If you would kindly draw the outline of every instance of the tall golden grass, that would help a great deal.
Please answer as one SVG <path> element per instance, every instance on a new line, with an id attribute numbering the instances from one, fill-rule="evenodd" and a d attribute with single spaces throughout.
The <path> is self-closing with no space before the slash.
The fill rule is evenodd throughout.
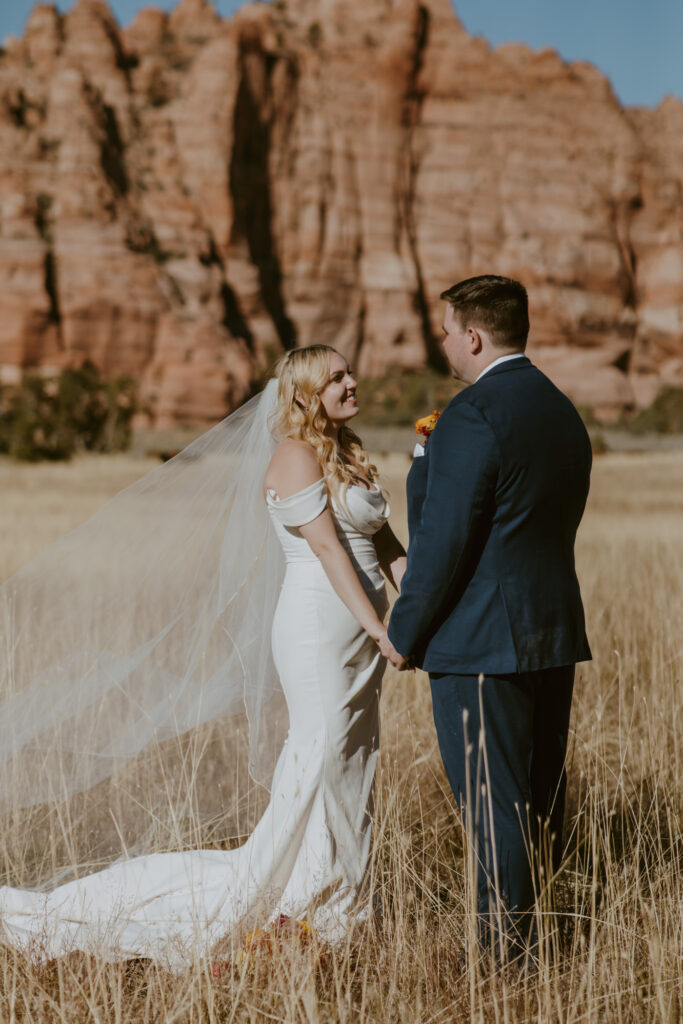
<path id="1" fill-rule="evenodd" d="M 535 972 L 488 973 L 472 954 L 468 875 L 462 832 L 436 749 L 427 679 L 421 674 L 385 674 L 382 749 L 378 777 L 371 882 L 380 913 L 350 934 L 345 949 L 327 960 L 293 947 L 255 967 L 229 966 L 215 978 L 208 961 L 173 976 L 153 963 L 106 964 L 78 953 L 39 967 L 5 946 L 0 949 L 0 1021 L 149 1021 L 416 1022 L 477 1021 L 508 1022 L 676 1022 L 683 1019 L 683 690 L 683 455 L 604 456 L 596 462 L 588 511 L 581 528 L 577 554 L 594 660 L 578 669 L 570 743 L 566 851 L 555 887 L 555 916 L 542 892 L 537 905 L 541 949 Z M 94 509 L 103 499 L 149 467 L 126 456 L 85 458 L 67 466 L 18 467 L 0 460 L 0 578 Z M 30 876 L 35 849 L 25 834 L 1 834 L 0 862 L 7 877 Z M 396 457 L 378 460 L 390 490 L 396 531 L 405 537 L 403 483 L 407 462 Z M 182 840 L 215 845 L 216 836 L 191 827 Z M 56 845 L 68 849 L 70 823 Z"/>

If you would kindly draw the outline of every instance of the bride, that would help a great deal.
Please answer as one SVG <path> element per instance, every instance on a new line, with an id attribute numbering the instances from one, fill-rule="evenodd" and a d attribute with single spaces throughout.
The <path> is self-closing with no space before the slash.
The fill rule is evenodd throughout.
<path id="1" fill-rule="evenodd" d="M 348 423 L 357 415 L 356 382 L 344 358 L 332 348 L 318 345 L 291 351 L 280 363 L 277 382 L 168 464 L 119 495 L 93 519 L 25 567 L 0 590 L 0 619 L 7 634 L 0 652 L 0 759 L 6 763 L 0 795 L 24 808 L 85 791 L 154 743 L 247 708 L 252 746 L 251 773 L 262 781 L 268 776 L 257 744 L 268 734 L 271 699 L 280 684 L 287 704 L 289 731 L 272 775 L 269 804 L 246 842 L 236 849 L 195 849 L 126 858 L 48 891 L 0 887 L 0 938 L 44 958 L 81 948 L 110 960 L 144 956 L 178 966 L 207 952 L 217 941 L 285 915 L 308 918 L 325 939 L 334 942 L 363 911 L 362 888 L 370 852 L 373 783 L 379 740 L 379 701 L 384 662 L 378 648 L 387 602 L 382 571 L 398 589 L 406 557 L 388 524 L 389 506 L 377 483 L 377 472 Z M 65 577 L 76 552 L 82 557 L 78 584 Z M 271 632 L 272 660 L 264 640 Z"/>

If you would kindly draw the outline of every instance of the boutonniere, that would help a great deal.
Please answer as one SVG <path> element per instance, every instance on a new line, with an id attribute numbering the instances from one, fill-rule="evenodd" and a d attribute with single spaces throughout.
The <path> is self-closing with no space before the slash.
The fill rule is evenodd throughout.
<path id="1" fill-rule="evenodd" d="M 417 420 L 415 424 L 415 430 L 418 435 L 423 435 L 426 443 L 437 422 L 440 417 L 440 412 L 434 409 L 431 414 Z"/>

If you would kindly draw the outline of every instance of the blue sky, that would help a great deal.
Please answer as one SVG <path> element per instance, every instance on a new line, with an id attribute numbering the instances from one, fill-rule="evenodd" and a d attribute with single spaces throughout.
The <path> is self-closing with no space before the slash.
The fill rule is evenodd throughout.
<path id="1" fill-rule="evenodd" d="M 617 94 L 624 104 L 654 106 L 669 92 L 683 98 L 683 0 L 572 0 L 474 0 L 455 0 L 455 8 L 468 31 L 482 35 L 496 45 L 505 41 L 523 41 L 535 48 L 552 45 L 567 60 L 591 60 L 610 78 Z M 9 34 L 21 35 L 34 0 L 0 0 L 0 40 Z M 139 8 L 149 5 L 143 0 L 109 0 L 120 23 L 127 24 Z M 221 14 L 228 15 L 241 5 L 241 0 L 216 0 L 215 5 Z M 174 6 L 174 0 L 154 0 L 154 5 L 168 9 Z M 59 0 L 57 7 L 67 10 L 73 0 Z"/>

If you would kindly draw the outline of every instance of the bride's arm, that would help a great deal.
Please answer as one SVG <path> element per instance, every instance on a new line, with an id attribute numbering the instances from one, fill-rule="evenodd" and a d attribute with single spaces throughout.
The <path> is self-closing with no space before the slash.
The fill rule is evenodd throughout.
<path id="1" fill-rule="evenodd" d="M 402 578 L 406 568 L 406 553 L 402 545 L 391 529 L 388 522 L 375 534 L 373 540 L 381 570 L 399 593 Z"/>
<path id="2" fill-rule="evenodd" d="M 306 539 L 314 553 L 319 559 L 336 593 L 360 624 L 373 639 L 378 640 L 385 632 L 385 628 L 361 583 L 359 578 L 347 553 L 338 538 L 330 511 L 327 507 L 315 520 L 299 528 L 300 533 Z"/>
<path id="3" fill-rule="evenodd" d="M 297 527 L 299 531 L 320 561 L 336 593 L 359 623 L 373 639 L 378 640 L 386 631 L 361 583 L 359 578 L 346 551 L 339 540 L 330 510 L 326 507 L 311 521 Z M 316 455 L 307 443 L 288 439 L 280 444 L 276 450 L 266 473 L 265 486 L 274 490 L 280 499 L 290 498 L 323 478 Z"/>

